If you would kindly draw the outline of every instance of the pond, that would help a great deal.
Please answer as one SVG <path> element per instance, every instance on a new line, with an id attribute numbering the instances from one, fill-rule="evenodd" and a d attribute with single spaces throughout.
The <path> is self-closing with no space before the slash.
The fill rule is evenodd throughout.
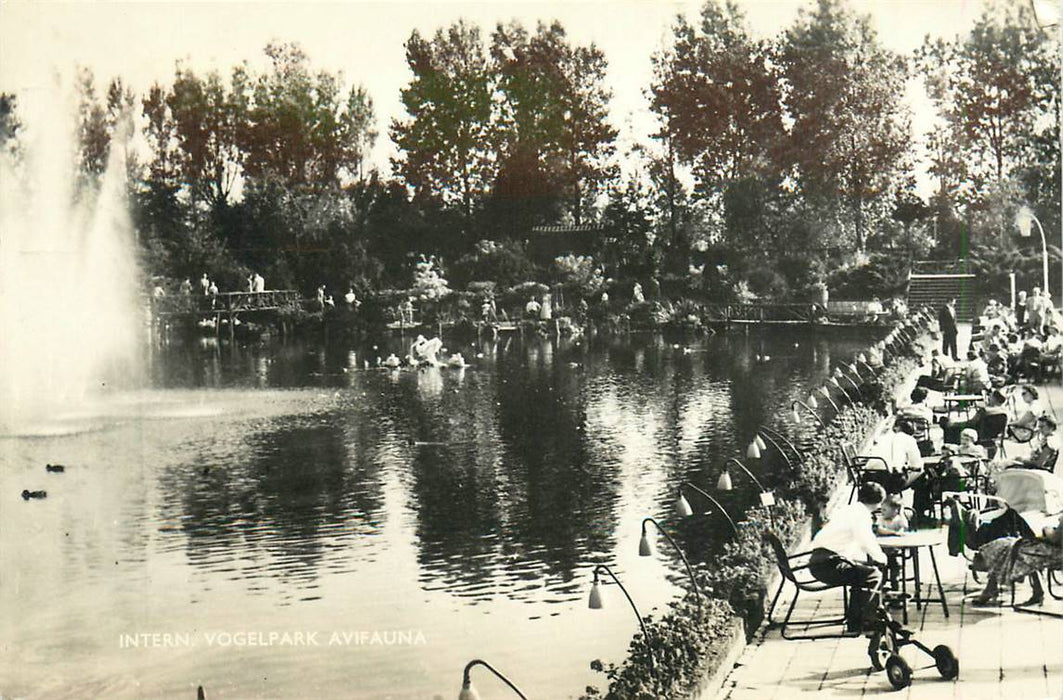
<path id="1" fill-rule="evenodd" d="M 473 365 L 467 369 L 389 370 L 364 368 L 389 352 L 404 355 L 399 335 L 356 349 L 301 342 L 220 346 L 203 340 L 153 352 L 143 387 L 114 393 L 60 416 L 34 436 L 0 438 L 0 548 L 4 563 L 0 588 L 0 695 L 7 697 L 193 698 L 198 684 L 213 698 L 454 698 L 465 662 L 481 657 L 513 679 L 529 697 L 571 698 L 605 679 L 588 664 L 621 661 L 638 623 L 619 592 L 610 586 L 605 610 L 587 609 L 592 565 L 609 562 L 645 615 L 677 596 L 684 568 L 662 538 L 655 558 L 638 557 L 639 524 L 646 515 L 660 519 L 697 558 L 707 557 L 729 534 L 718 514 L 679 523 L 671 508 L 682 480 L 712 490 L 724 459 L 741 454 L 759 424 L 800 431 L 787 423 L 789 403 L 880 336 L 867 330 L 733 329 L 701 340 L 644 335 L 557 341 L 535 336 L 455 345 Z M 719 495 L 736 520 L 753 498 L 747 489 Z M 481 668 L 473 679 L 483 695 L 507 697 L 505 688 Z M 22 500 L 22 489 L 47 489 L 44 500 Z M 65 464 L 64 473 L 47 473 L 45 463 Z"/>

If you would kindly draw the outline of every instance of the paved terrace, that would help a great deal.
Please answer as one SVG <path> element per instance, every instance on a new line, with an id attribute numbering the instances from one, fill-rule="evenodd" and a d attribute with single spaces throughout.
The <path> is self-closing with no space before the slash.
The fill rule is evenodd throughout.
<path id="1" fill-rule="evenodd" d="M 933 664 L 933 659 L 911 645 L 900 650 L 913 669 L 912 685 L 900 691 L 893 691 L 884 672 L 873 672 L 867 654 L 868 640 L 864 637 L 807 641 L 784 641 L 777 630 L 761 630 L 744 651 L 718 693 L 715 700 L 764 700 L 802 697 L 849 698 L 886 694 L 891 697 L 929 700 L 943 698 L 971 700 L 1063 698 L 1063 619 L 1014 611 L 1010 608 L 975 608 L 969 603 L 982 587 L 971 576 L 964 557 L 949 557 L 946 545 L 936 547 L 936 557 L 951 616 L 946 620 L 940 604 L 931 604 L 918 611 L 910 602 L 908 629 L 915 631 L 915 638 L 932 649 L 939 644 L 949 645 L 959 658 L 960 672 L 957 681 L 943 681 Z M 793 615 L 794 619 L 841 617 L 841 596 L 838 590 L 815 594 L 802 593 Z M 1063 420 L 1063 387 L 1056 382 L 1038 387 L 1047 410 Z M 788 585 L 774 615 L 781 620 L 789 603 L 792 587 Z M 922 549 L 923 582 L 933 581 L 929 557 Z M 1063 601 L 1054 601 L 1046 592 L 1045 609 L 1063 613 Z M 1016 602 L 1029 598 L 1029 585 L 1024 581 L 1016 587 Z M 1026 455 L 1026 447 L 1008 445 L 1008 456 Z M 801 628 L 791 627 L 787 634 L 802 634 Z M 838 628 L 820 627 L 809 632 L 817 633 Z M 899 621 L 901 611 L 893 611 Z M 1006 590 L 1001 599 L 1009 600 Z"/>

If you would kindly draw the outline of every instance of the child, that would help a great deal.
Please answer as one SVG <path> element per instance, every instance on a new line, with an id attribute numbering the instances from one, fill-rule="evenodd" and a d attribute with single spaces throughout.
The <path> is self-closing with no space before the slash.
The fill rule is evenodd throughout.
<path id="1" fill-rule="evenodd" d="M 876 526 L 876 535 L 899 535 L 907 531 L 909 524 L 907 519 L 902 510 L 902 503 L 899 495 L 889 495 L 882 504 Z"/>
<path id="2" fill-rule="evenodd" d="M 900 535 L 908 530 L 909 524 L 907 519 L 902 510 L 902 503 L 900 497 L 894 494 L 889 496 L 883 501 L 875 526 L 876 534 L 880 536 L 887 535 Z M 887 569 L 890 587 L 894 591 L 898 590 L 898 582 L 901 566 L 900 558 L 904 553 L 900 550 L 891 549 L 886 550 L 888 562 Z"/>

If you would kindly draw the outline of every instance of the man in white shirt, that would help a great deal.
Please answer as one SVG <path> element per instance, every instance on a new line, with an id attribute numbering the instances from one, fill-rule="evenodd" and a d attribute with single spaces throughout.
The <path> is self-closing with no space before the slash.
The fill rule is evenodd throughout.
<path id="1" fill-rule="evenodd" d="M 886 497 L 885 491 L 879 484 L 865 483 L 858 489 L 857 502 L 838 508 L 812 541 L 812 550 L 809 562 L 809 573 L 826 584 L 850 586 L 849 607 L 846 613 L 847 626 L 850 631 L 862 630 L 865 622 L 871 622 L 874 609 L 878 606 L 881 584 L 883 579 L 881 570 L 877 566 L 867 563 L 869 559 L 880 566 L 885 566 L 888 561 L 873 532 L 874 513 Z"/>
<path id="2" fill-rule="evenodd" d="M 864 471 L 865 480 L 879 483 L 890 493 L 899 493 L 912 483 L 923 471 L 923 462 L 918 443 L 914 435 L 915 431 L 911 421 L 899 417 L 894 420 L 892 432 L 881 436 L 870 449 L 870 456 L 880 458 L 868 461 Z M 885 468 L 881 467 L 884 460 Z"/>

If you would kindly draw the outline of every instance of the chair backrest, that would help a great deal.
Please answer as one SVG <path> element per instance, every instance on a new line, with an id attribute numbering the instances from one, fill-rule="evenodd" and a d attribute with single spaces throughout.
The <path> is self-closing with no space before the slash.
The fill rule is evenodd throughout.
<path id="1" fill-rule="evenodd" d="M 764 540 L 768 542 L 772 549 L 776 559 L 779 570 L 783 577 L 792 583 L 797 584 L 796 578 L 790 566 L 789 558 L 779 538 L 772 532 L 766 531 L 763 535 Z"/>
<path id="2" fill-rule="evenodd" d="M 1006 412 L 1000 413 L 988 413 L 984 414 L 980 425 L 979 443 L 987 443 L 995 441 L 1001 438 L 1004 434 L 1007 428 L 1008 422 L 1008 416 Z"/>

